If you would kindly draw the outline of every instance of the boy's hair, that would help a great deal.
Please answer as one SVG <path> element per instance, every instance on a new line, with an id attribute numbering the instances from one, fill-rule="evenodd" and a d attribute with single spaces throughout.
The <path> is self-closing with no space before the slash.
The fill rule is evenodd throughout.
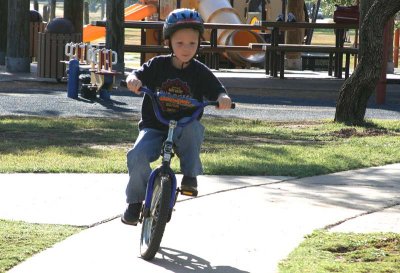
<path id="1" fill-rule="evenodd" d="M 184 8 L 180 9 L 177 9 L 171 12 L 167 17 L 164 24 L 163 29 L 163 36 L 164 40 L 170 39 L 174 32 L 181 29 L 190 28 L 194 29 L 199 31 L 199 37 L 203 36 L 204 30 L 203 20 L 200 15 L 197 11 Z"/>

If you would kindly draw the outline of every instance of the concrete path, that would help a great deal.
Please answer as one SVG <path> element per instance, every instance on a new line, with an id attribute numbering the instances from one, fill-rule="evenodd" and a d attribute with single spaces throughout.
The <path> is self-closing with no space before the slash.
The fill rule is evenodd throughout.
<path id="1" fill-rule="evenodd" d="M 332 231 L 359 232 L 384 231 L 400 232 L 400 163 L 387 166 L 349 171 L 328 175 L 299 179 L 288 177 L 258 177 L 202 176 L 200 180 L 200 196 L 194 199 L 180 198 L 171 221 L 167 226 L 160 250 L 153 262 L 147 262 L 139 258 L 140 226 L 133 227 L 122 225 L 118 217 L 124 208 L 124 189 L 127 175 L 71 174 L 0 174 L 0 219 L 13 219 L 44 223 L 61 223 L 91 227 L 38 254 L 10 270 L 11 273 L 45 272 L 171 272 L 264 273 L 277 272 L 277 264 L 283 259 L 302 241 L 304 236 L 319 228 L 329 227 Z"/>

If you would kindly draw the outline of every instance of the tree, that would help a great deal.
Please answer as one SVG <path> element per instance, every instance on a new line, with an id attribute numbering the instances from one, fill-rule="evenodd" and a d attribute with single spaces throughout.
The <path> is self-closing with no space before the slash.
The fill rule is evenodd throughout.
<path id="1" fill-rule="evenodd" d="M 83 30 L 83 0 L 65 0 L 64 3 L 64 18 L 69 20 L 74 25 L 75 33 L 79 33 L 82 34 Z"/>
<path id="2" fill-rule="evenodd" d="M 304 22 L 304 0 L 288 0 L 287 12 L 295 15 L 296 21 L 300 22 Z M 287 31 L 285 41 L 289 44 L 301 44 L 304 39 L 304 29 L 298 29 L 294 31 Z M 290 69 L 296 69 L 301 70 L 301 53 L 287 53 L 286 55 L 287 67 Z"/>
<path id="3" fill-rule="evenodd" d="M 368 101 L 374 91 L 380 76 L 383 63 L 383 38 L 385 25 L 400 9 L 400 0 L 362 0 L 360 3 L 360 23 L 359 62 L 354 72 L 344 83 L 339 91 L 339 96 L 336 108 L 335 121 L 356 125 L 363 124 Z"/>
<path id="4" fill-rule="evenodd" d="M 5 65 L 5 59 L 7 48 L 7 35 L 4 35 L 4 33 L 7 33 L 8 25 L 7 23 L 8 19 L 8 0 L 0 0 L 0 33 L 3 33 L 3 37 L 0 40 L 0 65 Z"/>
<path id="5" fill-rule="evenodd" d="M 107 6 L 106 10 L 107 16 L 106 47 L 107 48 L 117 52 L 117 64 L 113 68 L 118 71 L 123 72 L 124 70 L 124 43 L 125 39 L 124 16 L 124 0 L 107 0 Z"/>
<path id="6" fill-rule="evenodd" d="M 1 35 L 7 35 L 7 51 L 5 59 L 6 69 L 7 72 L 30 72 L 29 42 L 29 20 L 21 20 L 21 18 L 29 18 L 29 14 L 30 0 L 8 0 L 8 13 L 7 30 L 7 34 L 3 33 Z"/>

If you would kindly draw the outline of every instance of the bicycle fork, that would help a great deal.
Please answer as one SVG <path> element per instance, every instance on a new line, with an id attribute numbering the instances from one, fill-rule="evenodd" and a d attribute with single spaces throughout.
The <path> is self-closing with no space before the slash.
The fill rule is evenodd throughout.
<path id="1" fill-rule="evenodd" d="M 169 221 L 171 217 L 173 208 L 175 205 L 179 192 L 177 188 L 176 176 L 170 167 L 170 163 L 173 156 L 173 140 L 174 130 L 177 125 L 177 121 L 171 120 L 169 123 L 169 128 L 167 138 L 164 143 L 162 151 L 162 165 L 154 170 L 152 172 L 149 178 L 149 181 L 147 186 L 145 202 L 143 206 L 141 215 L 139 220 L 141 224 L 144 217 L 149 217 L 151 204 L 155 181 L 157 178 L 160 179 L 160 182 L 163 183 L 168 180 L 171 182 L 167 185 L 171 187 L 171 193 L 169 205 L 170 209 L 168 220 Z M 170 179 L 161 179 L 164 177 L 168 177 Z M 165 185 L 161 185 L 164 187 Z"/>

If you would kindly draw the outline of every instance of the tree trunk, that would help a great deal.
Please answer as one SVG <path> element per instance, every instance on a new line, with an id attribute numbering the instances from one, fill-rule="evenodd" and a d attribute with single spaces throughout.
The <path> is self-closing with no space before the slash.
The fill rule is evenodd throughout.
<path id="1" fill-rule="evenodd" d="M 82 34 L 83 32 L 83 0 L 65 0 L 64 3 L 64 18 L 70 20 L 74 26 L 75 30 L 75 33 L 79 33 Z"/>
<path id="2" fill-rule="evenodd" d="M 291 13 L 295 16 L 297 22 L 304 22 L 304 0 L 289 0 L 287 8 L 288 14 Z M 296 30 L 292 30 L 286 31 L 286 36 L 285 40 L 287 44 L 302 44 L 304 39 L 304 29 L 298 29 Z M 286 53 L 286 64 L 288 69 L 301 70 L 301 53 Z"/>
<path id="3" fill-rule="evenodd" d="M 49 21 L 53 20 L 56 16 L 56 0 L 51 0 L 50 3 L 50 19 Z"/>
<path id="4" fill-rule="evenodd" d="M 6 67 L 7 72 L 30 72 L 29 42 L 29 20 L 21 20 L 21 18 L 29 18 L 30 16 L 29 10 L 30 10 L 30 0 L 8 0 L 8 9 L 7 48 L 6 61 L 5 59 Z"/>
<path id="5" fill-rule="evenodd" d="M 106 10 L 105 5 L 105 1 L 103 0 L 100 5 L 101 5 L 101 20 L 105 20 L 105 8 Z"/>
<path id="6" fill-rule="evenodd" d="M 42 13 L 43 19 L 44 22 L 48 22 L 50 21 L 50 17 L 49 12 L 50 14 L 50 9 L 48 4 L 44 5 L 43 4 L 42 11 L 43 9 Z"/>
<path id="7" fill-rule="evenodd" d="M 0 33 L 2 33 L 2 37 L 0 40 L 0 65 L 4 65 L 5 63 L 5 59 L 7 48 L 7 34 L 6 36 L 7 31 L 8 11 L 8 0 L 0 0 Z"/>
<path id="8" fill-rule="evenodd" d="M 38 0 L 34 0 L 33 3 L 34 10 L 39 11 L 39 5 Z"/>
<path id="9" fill-rule="evenodd" d="M 90 24 L 89 23 L 89 2 L 85 1 L 84 4 L 84 17 L 83 15 L 84 20 L 83 21 L 84 25 Z"/>
<path id="10" fill-rule="evenodd" d="M 400 9 L 400 0 L 363 0 L 360 5 L 361 17 L 359 57 L 359 63 L 354 72 L 344 83 L 339 92 L 339 96 L 336 108 L 335 121 L 356 125 L 363 124 L 368 101 L 375 89 L 377 83 L 379 79 L 383 62 L 383 40 L 384 28 L 389 19 L 397 13 Z"/>
<path id="11" fill-rule="evenodd" d="M 394 72 L 394 68 L 393 57 L 394 47 L 393 45 L 394 41 L 393 37 L 394 31 L 394 17 L 390 19 L 388 23 L 389 23 L 389 34 L 390 34 L 388 38 L 389 39 L 388 44 L 388 55 L 387 72 L 389 74 L 393 74 Z"/>
<path id="12" fill-rule="evenodd" d="M 117 71 L 124 72 L 124 43 L 125 39 L 124 16 L 124 0 L 107 0 L 106 16 L 107 18 L 106 41 L 106 46 L 107 48 L 117 52 L 118 58 L 118 63 L 114 67 Z"/>

